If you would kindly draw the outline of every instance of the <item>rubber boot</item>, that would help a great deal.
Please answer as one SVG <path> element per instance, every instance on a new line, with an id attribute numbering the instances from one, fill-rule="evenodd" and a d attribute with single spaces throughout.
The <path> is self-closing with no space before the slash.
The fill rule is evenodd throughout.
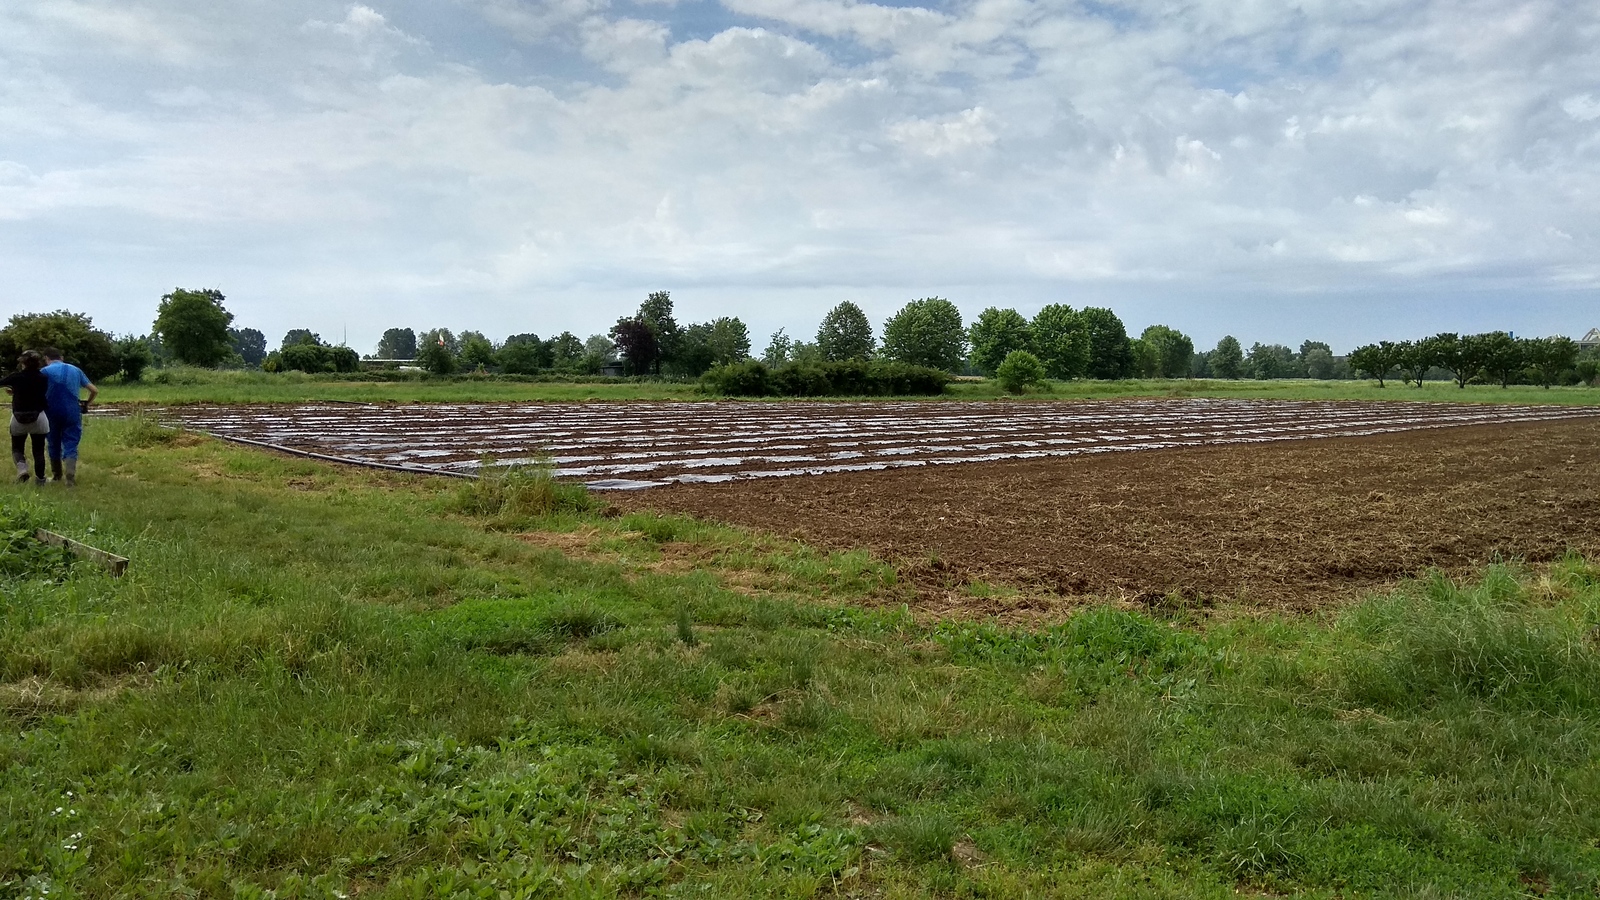
<path id="1" fill-rule="evenodd" d="M 51 463 L 52 481 L 61 481 L 63 477 L 63 464 L 61 459 L 51 459 Z"/>
<path id="2" fill-rule="evenodd" d="M 77 458 L 69 458 L 64 461 L 65 471 L 65 483 L 68 488 L 72 488 L 76 486 L 76 478 Z"/>

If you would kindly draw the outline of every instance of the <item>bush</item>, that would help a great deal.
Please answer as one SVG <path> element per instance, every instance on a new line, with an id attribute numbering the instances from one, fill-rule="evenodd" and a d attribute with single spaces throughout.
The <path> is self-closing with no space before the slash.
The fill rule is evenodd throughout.
<path id="1" fill-rule="evenodd" d="M 588 511 L 597 505 L 583 485 L 557 481 L 548 465 L 492 467 L 485 465 L 478 478 L 463 487 L 457 496 L 456 507 L 464 512 L 510 520 L 539 517 L 565 511 L 572 512 Z"/>
<path id="2" fill-rule="evenodd" d="M 1045 371 L 1042 362 L 1033 354 L 1024 350 L 1016 350 L 1009 353 L 996 370 L 996 378 L 1003 389 L 1009 393 L 1022 393 L 1031 387 L 1044 386 Z"/>
<path id="3" fill-rule="evenodd" d="M 949 380 L 948 374 L 938 369 L 880 360 L 813 361 L 793 362 L 773 368 L 759 361 L 749 361 L 712 368 L 702 379 L 703 386 L 710 392 L 732 396 L 783 396 L 787 397 L 936 395 L 944 392 Z"/>

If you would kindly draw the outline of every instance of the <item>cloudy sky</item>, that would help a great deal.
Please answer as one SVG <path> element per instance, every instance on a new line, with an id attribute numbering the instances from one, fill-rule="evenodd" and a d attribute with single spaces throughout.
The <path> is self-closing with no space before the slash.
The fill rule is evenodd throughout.
<path id="1" fill-rule="evenodd" d="M 1135 332 L 1157 321 L 1187 331 L 1203 347 L 1232 332 L 1248 343 L 1327 339 L 1340 351 L 1367 340 L 1453 330 L 1580 334 L 1600 321 L 1600 4 L 1562 0 L 1127 0 L 962 0 L 918 5 L 824 0 L 235 0 L 0 0 L 0 314 L 68 307 L 117 332 L 147 332 L 159 297 L 176 286 L 221 288 L 238 323 L 278 336 L 303 326 L 368 353 L 386 326 L 443 326 L 489 333 L 600 333 L 653 289 L 671 290 L 682 322 L 738 314 L 761 346 L 776 327 L 806 338 L 833 304 L 853 299 L 878 322 L 912 298 L 945 295 L 970 316 L 991 305 L 1033 312 L 1046 302 L 1112 306 Z"/>

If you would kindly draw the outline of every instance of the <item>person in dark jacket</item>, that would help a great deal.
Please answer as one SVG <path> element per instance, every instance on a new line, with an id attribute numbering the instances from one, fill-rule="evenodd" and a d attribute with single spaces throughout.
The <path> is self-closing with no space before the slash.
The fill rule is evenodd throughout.
<path id="1" fill-rule="evenodd" d="M 0 379 L 0 383 L 12 397 L 12 413 L 9 425 L 12 445 L 12 452 L 19 484 L 30 480 L 25 452 L 26 444 L 31 437 L 35 476 L 41 486 L 45 481 L 45 442 L 50 430 L 50 422 L 46 412 L 48 380 L 41 370 L 44 363 L 43 355 L 29 349 L 19 357 L 19 370 Z"/>

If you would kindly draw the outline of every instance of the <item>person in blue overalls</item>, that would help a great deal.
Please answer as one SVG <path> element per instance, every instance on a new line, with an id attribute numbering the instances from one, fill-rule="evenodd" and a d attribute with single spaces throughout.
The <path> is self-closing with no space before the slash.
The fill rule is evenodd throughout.
<path id="1" fill-rule="evenodd" d="M 82 432 L 82 414 L 98 395 L 98 389 L 81 369 L 64 361 L 60 349 L 46 348 L 43 352 L 48 364 L 40 370 L 47 379 L 46 404 L 50 427 L 48 446 L 53 481 L 61 481 L 64 473 L 66 485 L 73 488 L 76 484 L 76 470 L 79 444 Z M 80 399 L 80 391 L 86 388 L 90 394 L 87 400 Z"/>

